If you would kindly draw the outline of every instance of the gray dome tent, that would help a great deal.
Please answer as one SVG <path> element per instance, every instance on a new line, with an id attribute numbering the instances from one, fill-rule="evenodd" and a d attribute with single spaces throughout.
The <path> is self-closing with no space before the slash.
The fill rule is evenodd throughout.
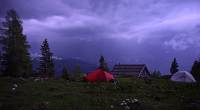
<path id="1" fill-rule="evenodd" d="M 180 71 L 176 72 L 173 76 L 172 74 L 171 80 L 177 82 L 182 82 L 191 83 L 195 83 L 196 81 L 194 77 L 193 78 L 192 74 L 186 71 Z"/>

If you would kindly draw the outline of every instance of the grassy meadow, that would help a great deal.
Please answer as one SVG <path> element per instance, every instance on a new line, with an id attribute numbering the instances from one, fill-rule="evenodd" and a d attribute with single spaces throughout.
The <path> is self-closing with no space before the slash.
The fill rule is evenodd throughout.
<path id="1" fill-rule="evenodd" d="M 62 80 L 56 80 L 54 79 L 44 80 L 24 79 L 6 77 L 0 78 L 0 110 L 129 110 L 127 109 L 134 110 L 200 110 L 200 84 L 191 84 L 177 83 L 169 81 L 165 79 L 154 79 L 146 80 L 135 78 L 120 78 L 118 84 L 108 83 L 95 83 L 77 82 L 73 82 Z"/>

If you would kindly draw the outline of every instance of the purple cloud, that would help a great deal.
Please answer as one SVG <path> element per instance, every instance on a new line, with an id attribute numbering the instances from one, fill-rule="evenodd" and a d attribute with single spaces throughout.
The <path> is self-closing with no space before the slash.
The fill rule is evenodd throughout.
<path id="1" fill-rule="evenodd" d="M 42 40 L 47 37 L 49 39 L 53 52 L 59 56 L 70 57 L 79 57 L 95 63 L 99 55 L 103 54 L 113 63 L 145 63 L 151 67 L 151 69 L 160 69 L 165 72 L 168 72 L 168 66 L 173 57 L 177 57 L 181 63 L 181 69 L 189 70 L 193 60 L 198 57 L 200 53 L 195 50 L 199 48 L 200 24 L 200 0 L 175 0 L 171 1 L 167 0 L 146 0 L 145 2 L 140 0 L 85 0 L 84 2 L 81 0 L 58 0 L 54 1 L 48 0 L 44 0 L 40 1 L 36 0 L 29 0 L 31 1 L 21 0 L 16 1 L 10 0 L 2 0 L 0 3 L 0 17 L 2 18 L 7 10 L 14 7 L 19 13 L 22 16 L 24 28 L 24 33 L 28 35 L 29 42 L 32 44 L 32 49 L 33 53 L 39 51 L 39 46 Z M 155 60 L 158 58 L 163 60 L 161 61 Z M 183 53 L 188 52 L 188 55 Z"/>

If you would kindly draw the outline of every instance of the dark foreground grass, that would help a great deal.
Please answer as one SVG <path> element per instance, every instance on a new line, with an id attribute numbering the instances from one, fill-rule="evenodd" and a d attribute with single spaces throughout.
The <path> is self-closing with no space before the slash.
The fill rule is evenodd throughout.
<path id="1" fill-rule="evenodd" d="M 133 78 L 124 79 L 119 79 L 119 84 L 116 85 L 111 83 L 94 83 L 76 82 L 72 82 L 61 80 L 50 80 L 42 81 L 26 80 L 16 79 L 7 77 L 5 78 L 0 78 L 0 110 L 121 110 L 125 109 L 142 110 L 200 110 L 200 84 L 188 84 L 176 83 L 163 79 L 153 79 L 146 81 L 141 79 Z M 123 100 L 132 98 L 135 98 L 139 100 L 136 106 L 126 108 L 120 105 Z M 17 84 L 18 86 L 16 90 L 12 90 L 14 84 Z"/>

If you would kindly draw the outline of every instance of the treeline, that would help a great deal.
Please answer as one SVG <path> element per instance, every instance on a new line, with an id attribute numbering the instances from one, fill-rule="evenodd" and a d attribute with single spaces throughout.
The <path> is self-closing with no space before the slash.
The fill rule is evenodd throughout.
<path id="1" fill-rule="evenodd" d="M 54 64 L 53 59 L 53 54 L 49 46 L 48 40 L 46 39 L 42 42 L 40 50 L 41 51 L 40 62 L 39 66 L 37 70 L 33 72 L 32 65 L 32 60 L 30 55 L 29 50 L 31 47 L 27 41 L 27 36 L 23 34 L 23 30 L 22 21 L 15 10 L 14 11 L 13 9 L 8 11 L 5 17 L 5 19 L 2 23 L 2 25 L 0 28 L 0 42 L 1 46 L 0 53 L 0 75 L 6 76 L 19 77 L 25 77 L 36 76 L 54 78 L 55 76 Z M 70 78 L 75 79 L 79 79 L 84 76 L 83 75 L 82 73 L 79 65 L 77 65 L 74 70 L 73 72 L 73 76 L 70 76 L 69 71 L 68 71 L 66 66 L 64 66 L 61 77 L 65 79 L 69 79 Z M 192 75 L 197 79 L 195 80 L 200 80 L 200 60 L 196 60 L 193 64 L 191 70 Z M 171 64 L 170 70 L 171 74 L 173 74 L 180 70 L 177 68 L 179 67 L 176 58 L 174 58 Z M 104 69 L 105 71 L 109 71 L 109 70 L 108 66 L 103 56 L 101 56 L 99 60 L 99 67 Z M 157 70 L 155 70 L 151 76 L 160 77 L 161 73 Z"/>
<path id="2" fill-rule="evenodd" d="M 5 19 L 2 23 L 2 25 L 0 28 L 0 44 L 2 49 L 0 49 L 0 75 L 4 76 L 19 77 L 26 77 L 35 76 L 53 78 L 55 77 L 54 63 L 53 60 L 53 53 L 52 53 L 47 39 L 44 39 L 44 40 L 41 45 L 40 52 L 41 55 L 39 60 L 39 65 L 36 71 L 33 71 L 32 66 L 32 59 L 30 55 L 29 50 L 31 47 L 27 41 L 27 36 L 23 34 L 23 30 L 22 21 L 15 10 L 14 11 L 13 9 L 8 11 L 5 17 Z M 83 74 L 79 65 L 76 66 L 73 72 L 73 76 L 69 74 L 69 72 L 66 67 L 65 64 L 64 66 L 61 77 L 65 79 L 70 79 L 70 78 L 74 80 L 78 79 L 79 81 L 83 75 Z M 100 65 L 100 68 L 105 68 L 105 70 L 108 70 L 107 64 L 105 61 L 103 56 L 102 55 L 99 61 Z"/>
<path id="3" fill-rule="evenodd" d="M 200 60 L 195 60 L 192 66 L 190 71 L 193 76 L 194 76 L 197 81 L 200 81 Z M 176 58 L 174 58 L 171 64 L 170 71 L 172 75 L 177 72 L 179 71 L 179 66 L 177 62 Z"/>
<path id="4" fill-rule="evenodd" d="M 28 77 L 32 75 L 33 74 L 32 65 L 32 60 L 30 55 L 29 50 L 31 47 L 27 41 L 27 36 L 23 34 L 23 30 L 22 21 L 18 15 L 15 10 L 9 10 L 6 15 L 5 19 L 2 23 L 0 40 L 0 43 L 2 47 L 0 57 L 1 60 L 0 65 L 1 75 L 5 76 L 20 77 Z M 38 70 L 38 74 L 39 72 L 41 77 L 54 77 L 55 73 L 54 70 L 54 66 L 52 56 L 53 54 L 51 53 L 47 39 L 45 39 L 41 46 L 41 50 L 40 63 Z"/>
<path id="5" fill-rule="evenodd" d="M 199 60 L 195 60 L 192 66 L 190 71 L 193 76 L 194 76 L 197 81 L 200 81 L 200 58 Z M 170 66 L 170 70 L 169 68 L 170 72 L 171 75 L 168 76 L 170 76 L 174 74 L 179 71 L 179 65 L 176 58 L 175 57 L 172 61 L 171 65 Z M 162 73 L 158 70 L 154 70 L 151 75 L 152 77 L 156 77 L 157 78 L 161 77 Z"/>

